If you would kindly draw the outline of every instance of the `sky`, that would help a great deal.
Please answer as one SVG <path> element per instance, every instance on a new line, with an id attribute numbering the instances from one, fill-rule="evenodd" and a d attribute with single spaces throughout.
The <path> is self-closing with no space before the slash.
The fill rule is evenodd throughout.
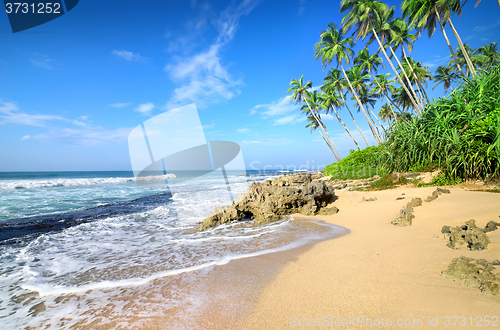
<path id="1" fill-rule="evenodd" d="M 232 141 L 240 145 L 247 169 L 309 168 L 316 169 L 334 162 L 334 157 L 317 131 L 312 132 L 306 127 L 305 117 L 287 94 L 290 80 L 302 76 L 316 87 L 320 86 L 329 68 L 323 69 L 320 61 L 314 59 L 314 45 L 319 39 L 319 34 L 332 22 L 340 25 L 343 15 L 338 1 L 309 0 L 177 1 L 154 0 L 140 1 L 123 0 L 117 1 L 82 0 L 74 9 L 53 21 L 18 33 L 12 33 L 7 14 L 0 14 L 0 133 L 0 171 L 86 171 L 131 170 L 127 138 L 133 128 L 153 117 L 180 106 L 195 103 L 207 141 Z M 486 0 L 474 9 L 475 1 L 468 1 L 461 17 L 453 16 L 452 20 L 464 42 L 475 48 L 500 40 L 500 12 L 496 1 Z M 448 63 L 450 53 L 439 28 L 430 40 L 425 33 L 415 43 L 411 56 L 434 71 L 437 66 Z M 356 146 L 332 115 L 321 117 L 343 158 Z M 339 113 L 362 147 L 366 146 L 344 108 Z M 375 144 L 363 115 L 357 112 L 354 116 L 371 145 Z M 443 97 L 444 91 L 441 85 L 432 90 L 434 83 L 430 82 L 427 91 L 431 98 Z M 447 33 L 454 48 L 459 45 L 448 26 Z M 400 1 L 384 1 L 389 5 L 395 5 L 399 16 Z M 364 47 L 363 42 L 357 41 L 355 51 Z M 378 102 L 373 110 L 376 114 L 382 103 Z M 378 73 L 390 72 L 389 65 Z M 369 48 L 373 53 L 377 47 L 373 45 Z M 355 102 L 349 101 L 352 110 Z"/>

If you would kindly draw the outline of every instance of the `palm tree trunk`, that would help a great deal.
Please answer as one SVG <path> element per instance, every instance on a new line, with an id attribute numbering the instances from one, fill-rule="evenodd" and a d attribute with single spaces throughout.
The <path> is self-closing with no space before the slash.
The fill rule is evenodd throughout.
<path id="1" fill-rule="evenodd" d="M 450 17 L 449 19 L 448 17 L 448 22 L 449 22 L 453 32 L 459 44 L 460 48 L 461 49 L 470 71 L 474 77 L 475 76 L 477 75 L 474 65 L 472 63 L 468 53 L 466 51 L 463 44 L 461 39 L 453 24 Z"/>
<path id="2" fill-rule="evenodd" d="M 411 65 L 410 64 L 405 51 L 404 48 L 404 44 L 401 45 L 405 60 L 415 80 L 418 92 L 420 96 L 421 102 L 420 102 L 422 106 L 424 106 L 424 101 L 422 93 L 419 86 L 420 85 L 417 78 L 415 73 Z M 422 108 L 423 111 L 423 107 Z"/>
<path id="3" fill-rule="evenodd" d="M 358 95 L 357 94 L 353 88 L 351 83 L 343 67 L 342 63 L 340 63 L 341 68 L 344 75 L 348 83 L 350 88 L 354 95 L 368 123 L 374 137 L 377 142 L 380 143 L 381 141 L 369 119 L 362 104 L 359 99 Z"/>
<path id="4" fill-rule="evenodd" d="M 383 91 L 383 92 L 386 97 L 387 99 L 387 96 L 385 92 L 382 88 L 373 72 L 370 66 L 370 72 L 374 79 L 374 80 L 378 86 L 380 91 L 382 92 Z M 395 115 L 394 111 L 391 105 L 390 107 L 393 114 L 394 117 Z"/>
<path id="5" fill-rule="evenodd" d="M 348 106 L 341 91 L 339 91 L 339 93 L 344 103 L 354 123 L 361 135 L 365 142 L 366 142 L 367 146 L 369 146 L 369 144 L 366 139 L 362 132 L 357 124 L 356 120 L 355 120 L 353 115 Z"/>
<path id="6" fill-rule="evenodd" d="M 390 44 L 388 44 L 389 49 L 390 49 L 392 54 L 395 58 L 398 64 L 406 79 L 406 81 L 408 84 L 409 88 L 412 92 L 413 97 L 418 106 L 418 108 L 416 108 L 417 112 L 421 112 L 422 109 L 423 111 L 423 108 L 419 101 L 417 96 L 412 86 L 411 82 L 406 73 L 406 72 L 402 66 L 402 65 L 399 60 L 397 55 L 395 53 Z"/>
<path id="7" fill-rule="evenodd" d="M 429 102 L 430 104 L 430 101 L 427 94 L 425 89 L 423 87 L 419 81 L 417 81 L 417 82 L 420 87 L 420 88 L 423 92 L 426 98 L 428 104 Z"/>
<path id="8" fill-rule="evenodd" d="M 318 118 L 315 113 L 312 109 L 307 100 L 307 98 L 304 98 L 305 101 L 314 117 L 316 121 L 319 125 L 320 129 L 320 133 L 327 143 L 336 159 L 338 160 L 336 161 L 340 161 L 340 157 L 339 157 L 337 149 L 335 145 L 326 131 L 323 126 L 321 122 Z M 324 137 L 321 133 L 322 130 L 325 134 L 325 136 Z M 332 146 L 332 144 L 335 149 L 335 151 L 333 150 Z M 325 138 L 326 135 L 329 139 Z"/>
<path id="9" fill-rule="evenodd" d="M 451 53 L 458 69 L 461 74 L 463 75 L 463 73 L 462 69 L 460 65 L 453 49 L 448 38 L 441 20 L 440 15 L 436 7 L 437 6 L 434 6 L 435 12 L 441 28 L 443 34 L 448 46 Z"/>
<path id="10" fill-rule="evenodd" d="M 388 102 L 388 104 L 390 108 L 394 118 L 396 118 L 396 115 L 393 108 L 392 104 L 391 104 L 389 99 L 386 94 L 385 96 Z"/>
<path id="11" fill-rule="evenodd" d="M 333 106 L 331 107 L 336 116 L 338 120 L 349 135 L 351 137 L 355 144 L 359 151 L 360 150 L 361 150 L 357 142 L 352 135 L 348 128 L 342 120 Z"/>
<path id="12" fill-rule="evenodd" d="M 397 108 L 400 113 L 401 114 L 405 113 L 393 102 L 391 98 L 388 97 L 387 92 L 385 92 L 385 97 L 386 95 L 387 100 L 389 100 L 392 105 L 396 108 Z"/>
<path id="13" fill-rule="evenodd" d="M 375 115 L 371 109 L 367 107 L 371 113 L 375 118 L 380 125 L 382 129 L 384 132 L 384 133 L 386 132 L 385 129 L 379 119 L 378 116 Z"/>
<path id="14" fill-rule="evenodd" d="M 411 101 L 415 109 L 418 109 L 418 107 L 410 92 L 407 88 L 402 79 L 389 58 L 385 50 L 385 49 L 381 43 L 379 38 L 370 21 L 370 26 L 372 30 L 372 32 L 376 38 L 381 49 L 384 55 L 388 61 L 391 67 L 395 73 L 399 81 L 410 98 Z"/>

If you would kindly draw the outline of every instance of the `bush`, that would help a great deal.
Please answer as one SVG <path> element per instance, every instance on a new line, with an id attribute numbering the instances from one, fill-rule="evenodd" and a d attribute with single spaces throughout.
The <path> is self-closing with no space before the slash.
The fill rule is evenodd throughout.
<path id="1" fill-rule="evenodd" d="M 382 176 L 388 172 L 383 167 L 379 166 L 379 162 L 378 160 L 382 146 L 372 146 L 364 149 L 355 151 L 351 150 L 349 155 L 336 163 L 333 163 L 325 167 L 323 171 L 324 175 L 328 176 L 332 175 L 332 179 L 339 179 L 343 180 L 348 179 L 359 179 L 368 178 L 377 175 Z"/>
<path id="2" fill-rule="evenodd" d="M 420 117 L 412 117 L 409 121 L 401 120 L 391 126 L 387 133 L 387 140 L 384 148 L 381 152 L 381 164 L 390 171 L 405 172 L 411 169 L 418 169 L 437 164 L 448 180 L 456 178 L 469 179 L 484 179 L 500 175 L 500 66 L 496 66 L 488 72 L 483 71 L 473 78 L 464 78 L 461 86 L 448 96 L 428 104 Z"/>

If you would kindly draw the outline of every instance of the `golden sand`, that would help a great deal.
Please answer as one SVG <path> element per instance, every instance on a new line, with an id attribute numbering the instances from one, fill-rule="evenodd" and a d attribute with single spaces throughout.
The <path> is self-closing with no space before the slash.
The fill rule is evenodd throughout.
<path id="1" fill-rule="evenodd" d="M 430 320 L 440 328 L 455 320 L 452 316 L 466 316 L 465 326 L 458 326 L 465 318 L 458 319 L 456 325 L 463 329 L 475 327 L 477 321 L 485 325 L 484 316 L 500 316 L 500 297 L 485 294 L 476 289 L 466 287 L 457 282 L 442 277 L 441 273 L 455 257 L 464 256 L 491 261 L 500 258 L 500 230 L 488 233 L 490 244 L 485 251 L 470 251 L 465 248 L 454 250 L 446 246 L 447 242 L 440 230 L 444 225 L 457 226 L 474 218 L 478 227 L 484 227 L 489 220 L 500 221 L 500 194 L 468 191 L 458 187 L 450 188 L 452 194 L 443 194 L 436 200 L 414 208 L 413 226 L 399 227 L 389 224 L 402 207 L 414 197 L 426 198 L 435 188 L 415 188 L 401 187 L 397 189 L 374 192 L 342 192 L 335 204 L 341 211 L 332 216 L 317 216 L 317 218 L 350 229 L 352 233 L 343 237 L 319 243 L 298 256 L 296 260 L 289 262 L 270 284 L 263 289 L 255 307 L 245 321 L 243 329 L 276 329 L 299 328 L 299 324 L 313 324 L 315 319 L 318 329 L 321 320 L 323 326 L 336 321 L 338 326 L 343 321 L 345 327 L 349 318 L 362 321 L 355 328 L 370 328 L 370 319 L 373 326 L 390 319 L 393 325 L 422 321 L 422 328 L 437 328 L 429 325 Z M 362 201 L 362 197 L 377 197 L 377 201 Z M 406 197 L 400 201 L 395 199 L 399 197 Z"/>

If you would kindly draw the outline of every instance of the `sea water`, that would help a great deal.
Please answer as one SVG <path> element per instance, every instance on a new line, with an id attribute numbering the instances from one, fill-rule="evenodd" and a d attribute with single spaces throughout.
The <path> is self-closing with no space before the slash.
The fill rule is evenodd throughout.
<path id="1" fill-rule="evenodd" d="M 189 281 L 216 266 L 226 264 L 233 260 L 294 248 L 319 239 L 327 239 L 343 232 L 342 228 L 319 223 L 315 226 L 299 227 L 291 216 L 270 224 L 255 227 L 249 219 L 225 225 L 203 232 L 198 231 L 199 223 L 211 213 L 215 207 L 229 204 L 227 185 L 221 179 L 220 173 L 214 172 L 186 182 L 171 189 L 142 188 L 136 184 L 131 172 L 46 172 L 42 173 L 0 173 L 0 323 L 7 329 L 92 327 L 97 318 L 101 324 L 110 324 L 114 327 L 132 328 L 140 325 L 131 323 L 131 318 L 138 322 L 136 317 L 161 315 L 188 306 L 199 306 L 201 301 L 194 290 L 186 290 Z M 274 174 L 245 176 L 228 173 L 233 197 L 243 193 L 252 182 L 271 178 Z M 158 289 L 155 281 L 161 281 L 168 291 Z M 177 285 L 181 278 L 184 285 Z M 147 300 L 138 297 L 149 296 Z"/>

